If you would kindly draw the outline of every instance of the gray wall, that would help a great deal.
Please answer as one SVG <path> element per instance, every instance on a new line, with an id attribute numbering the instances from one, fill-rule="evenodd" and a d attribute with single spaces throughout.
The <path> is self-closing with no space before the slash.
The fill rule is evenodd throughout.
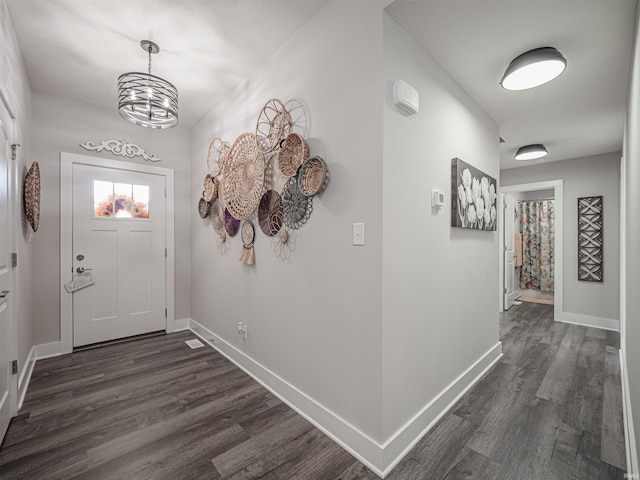
<path id="1" fill-rule="evenodd" d="M 129 159 L 104 152 L 99 153 L 86 151 L 78 145 L 90 141 L 96 143 L 110 139 L 125 139 L 162 158 L 156 165 L 174 170 L 175 174 L 175 319 L 190 318 L 190 225 L 191 213 L 195 208 L 190 196 L 189 160 L 190 156 L 190 131 L 179 127 L 169 130 L 148 129 L 134 125 L 121 118 L 115 109 L 108 109 L 41 92 L 33 91 L 33 157 L 39 161 L 41 173 L 42 199 L 40 228 L 33 240 L 34 255 L 33 296 L 39 300 L 33 304 L 34 326 L 33 344 L 44 344 L 60 340 L 60 303 L 59 299 L 60 283 L 59 253 L 60 223 L 60 152 L 68 152 L 143 164 L 147 163 L 140 157 Z"/>
<path id="2" fill-rule="evenodd" d="M 620 205 L 620 152 L 612 153 L 550 163 L 542 165 L 505 170 L 501 172 L 501 186 L 513 185 L 543 181 L 563 179 L 564 230 L 563 249 L 563 312 L 615 320 L 619 320 Z M 577 197 L 602 195 L 604 203 L 604 283 L 582 282 L 577 280 Z"/>
<path id="3" fill-rule="evenodd" d="M 383 280 L 384 436 L 389 438 L 499 342 L 497 309 L 494 301 L 498 291 L 498 232 L 474 231 L 451 227 L 451 158 L 458 157 L 496 179 L 499 175 L 498 127 L 485 113 L 391 17 L 384 15 L 385 101 L 384 106 L 383 215 Z M 408 117 L 400 113 L 392 102 L 392 84 L 399 79 L 405 80 L 419 91 L 421 111 L 416 115 Z M 432 209 L 430 197 L 432 187 L 445 191 L 446 206 L 440 211 Z"/>
<path id="4" fill-rule="evenodd" d="M 308 141 L 312 155 L 318 154 L 326 160 L 332 177 L 326 190 L 313 200 L 313 212 L 308 222 L 297 231 L 295 262 L 284 266 L 272 253 L 270 240 L 257 228 L 255 244 L 256 266 L 248 267 L 238 261 L 242 245 L 239 236 L 233 237 L 227 256 L 219 253 L 211 225 L 197 217 L 195 207 L 189 211 L 192 221 L 192 318 L 257 362 L 376 441 L 382 440 L 380 411 L 381 403 L 382 194 L 382 8 L 374 2 L 333 0 L 314 17 L 192 129 L 192 182 L 191 201 L 194 206 L 200 195 L 209 144 L 216 135 L 231 143 L 243 132 L 255 132 L 259 112 L 267 100 L 276 97 L 285 102 L 296 98 L 308 105 Z M 352 223 L 366 223 L 366 246 L 352 246 Z M 236 322 L 242 320 L 248 327 L 248 338 L 245 342 L 236 332 Z"/>
<path id="5" fill-rule="evenodd" d="M 623 261 L 626 266 L 623 279 L 622 298 L 623 311 L 621 333 L 623 356 L 628 382 L 628 395 L 624 400 L 633 418 L 633 429 L 635 433 L 635 448 L 640 447 L 640 347 L 640 294 L 640 251 L 637 246 L 640 235 L 640 217 L 637 212 L 640 204 L 640 191 L 638 187 L 640 180 L 640 141 L 638 134 L 640 127 L 640 13 L 638 10 L 636 21 L 636 35 L 634 41 L 634 52 L 632 60 L 632 67 L 624 149 L 624 192 L 623 201 L 624 217 L 623 221 L 624 239 Z M 640 473 L 640 466 L 636 463 L 630 473 Z M 634 459 L 637 463 L 639 453 L 636 449 Z"/>
<path id="6" fill-rule="evenodd" d="M 33 159 L 31 153 L 31 88 L 5 0 L 0 0 L 0 87 L 16 113 L 14 140 L 22 145 L 18 151 L 19 173 L 30 166 Z M 17 294 L 14 305 L 17 310 L 18 363 L 22 373 L 26 359 L 33 344 L 33 337 L 32 306 L 34 302 L 31 271 L 32 267 L 33 245 L 28 243 L 26 237 L 18 232 L 18 241 L 16 246 L 19 259 L 17 274 Z"/>

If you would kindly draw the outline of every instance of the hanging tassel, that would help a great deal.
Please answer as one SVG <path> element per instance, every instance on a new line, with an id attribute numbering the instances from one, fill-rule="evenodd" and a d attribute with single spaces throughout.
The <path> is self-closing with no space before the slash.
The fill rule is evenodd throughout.
<path id="1" fill-rule="evenodd" d="M 242 251 L 239 260 L 243 263 L 247 265 L 254 265 L 255 261 L 255 256 L 253 243 L 248 246 L 243 244 Z"/>

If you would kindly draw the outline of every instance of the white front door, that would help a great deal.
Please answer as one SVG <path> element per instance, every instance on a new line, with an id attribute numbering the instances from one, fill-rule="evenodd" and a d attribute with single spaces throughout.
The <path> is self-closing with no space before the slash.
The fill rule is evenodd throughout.
<path id="1" fill-rule="evenodd" d="M 95 283 L 73 292 L 73 346 L 79 346 L 166 329 L 165 231 L 166 225 L 165 176 L 80 164 L 73 164 L 73 270 L 77 280 L 80 270 L 92 276 Z"/>
<path id="2" fill-rule="evenodd" d="M 0 442 L 2 442 L 10 421 L 11 417 L 15 415 L 15 407 L 17 391 L 17 375 L 12 373 L 12 363 L 15 345 L 13 322 L 13 302 L 14 295 L 11 256 L 13 237 L 13 225 L 9 213 L 10 196 L 9 191 L 10 169 L 10 146 L 7 121 L 2 122 L 3 115 L 0 119 Z M 4 108 L 1 103 L 0 108 Z"/>
<path id="3" fill-rule="evenodd" d="M 514 247 L 515 227 L 515 201 L 514 197 L 508 194 L 504 194 L 504 213 L 503 217 L 504 249 L 504 310 L 508 310 L 512 306 L 517 295 L 515 280 L 515 251 Z"/>

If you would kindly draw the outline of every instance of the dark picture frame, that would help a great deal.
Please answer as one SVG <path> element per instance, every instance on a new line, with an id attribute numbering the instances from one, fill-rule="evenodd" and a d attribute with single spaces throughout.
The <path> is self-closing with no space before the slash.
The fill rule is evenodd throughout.
<path id="1" fill-rule="evenodd" d="M 491 231 L 497 231 L 497 184 L 494 178 L 469 164 L 458 158 L 453 158 L 451 174 L 452 193 L 451 226 L 460 228 Z"/>

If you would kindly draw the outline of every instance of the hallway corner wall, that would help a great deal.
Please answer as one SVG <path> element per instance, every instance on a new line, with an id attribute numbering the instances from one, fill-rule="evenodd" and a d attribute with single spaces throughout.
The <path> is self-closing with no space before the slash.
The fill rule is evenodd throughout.
<path id="1" fill-rule="evenodd" d="M 463 229 L 451 227 L 452 158 L 460 158 L 499 181 L 499 127 L 460 87 L 388 14 L 384 15 L 384 61 L 385 81 L 384 104 L 383 187 L 383 408 L 386 467 L 392 466 L 413 442 L 417 441 L 464 389 L 469 387 L 477 376 L 500 357 L 498 309 L 495 300 L 498 289 L 498 232 Z M 393 103 L 392 87 L 396 80 L 405 80 L 419 92 L 420 112 L 411 116 L 403 115 Z M 445 192 L 445 206 L 439 210 L 431 207 L 431 188 Z"/>

